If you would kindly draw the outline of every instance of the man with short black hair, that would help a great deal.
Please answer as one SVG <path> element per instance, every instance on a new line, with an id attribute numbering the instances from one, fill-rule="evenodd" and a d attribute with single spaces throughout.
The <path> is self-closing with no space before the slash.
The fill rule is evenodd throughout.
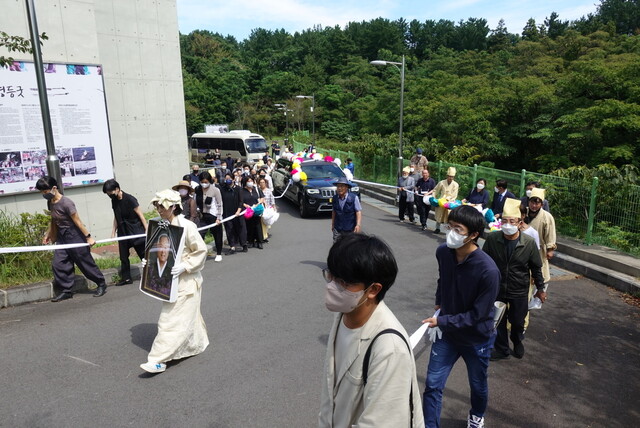
<path id="1" fill-rule="evenodd" d="M 540 183 L 535 181 L 528 181 L 525 186 L 525 196 L 520 199 L 522 206 L 526 209 L 529 205 L 529 199 L 531 198 L 532 192 L 534 188 L 540 188 Z M 543 202 L 542 209 L 548 212 L 550 212 L 549 204 L 546 198 Z"/>
<path id="2" fill-rule="evenodd" d="M 515 198 L 515 195 L 511 192 L 507 190 L 508 185 L 507 181 L 503 179 L 496 180 L 496 185 L 494 189 L 494 194 L 492 202 L 491 209 L 496 219 L 499 219 L 502 213 L 505 201 L 508 198 Z"/>
<path id="3" fill-rule="evenodd" d="M 111 238 L 143 234 L 146 234 L 147 228 L 147 222 L 136 198 L 133 196 L 122 191 L 118 182 L 113 179 L 109 179 L 103 185 L 103 191 L 111 200 L 111 204 L 114 215 L 113 226 Z M 114 284 L 117 286 L 121 286 L 132 283 L 129 258 L 130 250 L 133 247 L 140 259 L 144 259 L 145 243 L 145 237 L 142 237 L 134 239 L 130 239 L 118 241 L 119 254 L 121 266 L 120 271 L 120 280 Z"/>
<path id="4" fill-rule="evenodd" d="M 327 283 L 325 297 L 325 304 L 328 310 L 337 313 L 328 340 L 318 427 L 351 427 L 355 426 L 402 427 L 420 428 L 424 426 L 414 360 L 406 331 L 383 300 L 396 278 L 398 269 L 392 250 L 381 239 L 363 234 L 349 234 L 341 237 L 330 249 L 323 275 Z"/>
<path id="5" fill-rule="evenodd" d="M 494 304 L 499 291 L 500 273 L 494 261 L 478 247 L 477 242 L 484 232 L 484 217 L 473 206 L 461 206 L 449 212 L 446 243 L 440 245 L 436 250 L 439 272 L 435 303 L 436 315 L 424 320 L 429 326 L 440 330 L 440 336 L 435 335 L 427 371 L 423 404 L 426 428 L 439 427 L 443 392 L 448 376 L 457 360 L 462 356 L 467 367 L 471 396 L 471 408 L 467 418 L 468 427 L 484 428 L 484 416 L 488 400 L 487 370 L 494 338 Z"/>

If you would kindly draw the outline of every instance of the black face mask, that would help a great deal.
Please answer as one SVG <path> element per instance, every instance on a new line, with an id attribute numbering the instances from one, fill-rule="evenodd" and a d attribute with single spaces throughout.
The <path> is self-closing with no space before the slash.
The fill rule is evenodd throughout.
<path id="1" fill-rule="evenodd" d="M 108 196 L 113 200 L 117 200 L 118 198 L 118 197 L 117 193 L 113 193 L 115 194 L 109 194 Z"/>
<path id="2" fill-rule="evenodd" d="M 199 170 L 193 170 L 192 173 L 193 175 L 198 176 L 199 174 Z"/>
<path id="3" fill-rule="evenodd" d="M 48 201 L 50 201 L 55 198 L 55 194 L 51 193 L 48 193 L 42 194 L 43 198 L 47 200 Z"/>

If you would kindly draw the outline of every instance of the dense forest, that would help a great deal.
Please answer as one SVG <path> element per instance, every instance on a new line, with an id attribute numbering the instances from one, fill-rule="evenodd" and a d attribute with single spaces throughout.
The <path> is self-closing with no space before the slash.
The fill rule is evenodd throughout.
<path id="1" fill-rule="evenodd" d="M 319 146 L 370 154 L 397 156 L 400 90 L 400 72 L 396 66 L 371 66 L 372 59 L 400 62 L 405 55 L 404 130 L 405 157 L 421 146 L 430 158 L 470 165 L 476 163 L 512 170 L 523 168 L 545 172 L 572 166 L 594 167 L 603 164 L 640 166 L 640 0 L 601 0 L 595 13 L 574 21 L 564 21 L 554 11 L 540 24 L 531 19 L 519 34 L 510 32 L 502 20 L 493 30 L 482 17 L 456 22 L 445 20 L 408 21 L 380 18 L 365 22 L 352 22 L 343 27 L 318 27 L 290 34 L 283 30 L 255 29 L 245 41 L 203 30 L 180 36 L 188 134 L 202 132 L 208 123 L 230 123 L 233 128 L 250 129 L 269 137 L 285 134 L 287 122 L 290 130 L 310 129 L 313 116 Z M 311 100 L 295 98 L 299 95 L 315 95 L 315 112 L 310 112 Z"/>

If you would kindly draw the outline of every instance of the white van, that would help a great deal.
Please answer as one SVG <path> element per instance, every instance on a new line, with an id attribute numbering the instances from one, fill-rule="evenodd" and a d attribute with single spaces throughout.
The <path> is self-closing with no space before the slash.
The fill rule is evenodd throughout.
<path id="1" fill-rule="evenodd" d="M 226 158 L 229 153 L 234 160 L 239 158 L 243 161 L 252 164 L 262 159 L 267 153 L 268 149 L 266 141 L 261 135 L 255 134 L 248 130 L 233 130 L 227 133 L 199 133 L 193 134 L 190 138 L 189 143 L 191 163 L 195 163 L 204 164 L 204 159 L 208 152 L 213 152 L 216 148 L 219 149 L 222 158 Z"/>

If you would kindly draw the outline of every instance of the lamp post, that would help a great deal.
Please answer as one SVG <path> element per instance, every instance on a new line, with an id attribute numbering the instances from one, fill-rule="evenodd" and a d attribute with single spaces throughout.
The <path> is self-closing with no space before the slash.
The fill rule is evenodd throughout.
<path id="1" fill-rule="evenodd" d="M 300 95 L 296 96 L 296 98 L 301 99 L 312 99 L 312 105 L 311 109 L 312 113 L 312 144 L 315 148 L 315 98 L 315 94 L 314 94 L 310 96 L 304 95 Z"/>
<path id="2" fill-rule="evenodd" d="M 398 160 L 398 176 L 400 176 L 402 172 L 403 156 L 403 119 L 404 97 L 405 66 L 405 57 L 403 54 L 401 63 L 388 61 L 378 60 L 371 61 L 370 64 L 378 66 L 393 65 L 400 71 L 401 75 L 400 103 L 399 133 Z"/>
<path id="3" fill-rule="evenodd" d="M 273 105 L 279 109 L 277 110 L 280 110 L 284 112 L 286 123 L 285 134 L 285 138 L 289 139 L 288 138 L 288 112 L 293 111 L 289 109 L 288 109 L 286 104 L 275 104 Z"/>

